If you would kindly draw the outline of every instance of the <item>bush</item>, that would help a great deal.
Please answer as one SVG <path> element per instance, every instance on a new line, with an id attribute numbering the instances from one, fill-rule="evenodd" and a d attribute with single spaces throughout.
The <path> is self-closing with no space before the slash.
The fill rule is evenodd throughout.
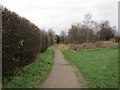
<path id="1" fill-rule="evenodd" d="M 22 17 L 21 17 L 14 12 L 12 12 L 9 10 L 5 8 L 3 8 L 2 11 L 2 23 L 3 29 L 2 27 L 3 36 L 2 40 L 3 48 L 2 46 L 3 62 L 3 79 L 13 76 L 19 73 L 18 71 L 21 71 L 23 68 L 24 67 L 29 64 L 36 60 L 38 54 L 41 52 L 45 51 L 45 49 L 49 46 L 45 43 L 47 43 L 47 39 L 48 37 L 36 26 L 28 20 Z M 43 44 L 43 37 L 45 37 L 46 40 Z"/>
<path id="2" fill-rule="evenodd" d="M 45 50 L 47 49 L 49 45 L 48 46 L 49 43 L 48 38 L 48 34 L 47 33 L 43 31 L 42 34 L 42 47 L 41 52 L 47 51 Z"/>

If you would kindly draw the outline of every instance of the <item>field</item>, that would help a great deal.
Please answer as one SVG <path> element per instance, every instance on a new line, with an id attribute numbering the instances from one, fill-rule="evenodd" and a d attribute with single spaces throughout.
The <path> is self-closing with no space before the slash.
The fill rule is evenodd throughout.
<path id="1" fill-rule="evenodd" d="M 65 58 L 70 64 L 74 64 L 88 81 L 88 84 L 90 88 L 117 88 L 118 86 L 118 49 L 114 48 L 110 49 L 103 49 L 89 50 L 85 50 L 75 51 L 77 52 L 67 49 L 63 48 L 61 49 L 63 54 Z"/>
<path id="2" fill-rule="evenodd" d="M 39 60 L 35 62 L 26 68 L 26 70 L 23 75 L 14 77 L 11 81 L 9 81 L 4 84 L 3 83 L 3 88 L 34 88 L 39 87 L 42 82 L 47 76 L 51 69 L 53 63 L 54 53 L 53 49 L 48 49 L 46 52 L 39 56 Z"/>

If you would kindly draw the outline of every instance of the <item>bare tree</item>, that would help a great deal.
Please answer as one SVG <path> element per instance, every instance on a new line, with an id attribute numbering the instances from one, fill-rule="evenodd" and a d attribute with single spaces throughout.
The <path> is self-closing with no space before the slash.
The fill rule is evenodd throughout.
<path id="1" fill-rule="evenodd" d="M 76 35 L 78 30 L 76 25 L 72 25 L 68 32 L 68 39 L 70 43 L 76 43 L 76 37 L 77 39 Z"/>
<path id="2" fill-rule="evenodd" d="M 62 43 L 65 44 L 66 36 L 66 32 L 65 31 L 61 31 L 60 36 Z"/>
<path id="3" fill-rule="evenodd" d="M 88 42 L 92 39 L 93 35 L 93 30 L 92 32 L 93 28 L 94 22 L 92 19 L 92 14 L 86 14 L 85 17 L 84 21 L 83 22 L 83 23 L 85 26 L 87 30 L 87 36 L 86 41 Z"/>
<path id="4" fill-rule="evenodd" d="M 113 38 L 115 34 L 115 27 L 111 27 L 108 21 L 103 21 L 105 22 L 100 23 L 99 28 L 100 26 L 100 29 L 97 33 L 98 38 L 101 40 L 110 40 L 110 38 Z"/>
<path id="5" fill-rule="evenodd" d="M 51 29 L 50 28 L 48 32 L 50 39 L 50 45 L 52 46 L 54 43 L 55 32 Z"/>

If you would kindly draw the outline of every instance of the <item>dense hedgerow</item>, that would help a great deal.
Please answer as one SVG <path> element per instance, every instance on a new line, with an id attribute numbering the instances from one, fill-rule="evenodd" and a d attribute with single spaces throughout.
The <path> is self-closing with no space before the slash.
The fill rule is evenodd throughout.
<path id="1" fill-rule="evenodd" d="M 27 19 L 20 16 L 14 12 L 12 12 L 9 10 L 5 8 L 3 8 L 2 11 L 2 33 L 3 31 L 2 43 L 3 47 L 2 45 L 3 62 L 2 60 L 3 68 L 3 79 L 6 78 L 13 76 L 20 73 L 19 71 L 23 71 L 21 70 L 27 65 L 31 63 L 36 60 L 38 54 L 45 51 L 47 48 L 49 43 L 48 35 L 47 33 L 43 33 L 40 29 L 28 20 Z"/>

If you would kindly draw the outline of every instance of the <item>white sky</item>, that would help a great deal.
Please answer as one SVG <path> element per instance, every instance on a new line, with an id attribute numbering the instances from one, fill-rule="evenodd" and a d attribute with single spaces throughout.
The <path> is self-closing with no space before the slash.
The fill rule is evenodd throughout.
<path id="1" fill-rule="evenodd" d="M 118 29 L 118 1 L 120 0 L 0 0 L 0 3 L 5 7 L 6 7 L 11 10 L 15 12 L 21 16 L 25 17 L 33 23 L 37 25 L 39 28 L 44 29 L 52 28 L 56 33 L 58 33 L 62 30 L 67 30 L 70 26 L 71 24 L 78 23 L 82 22 L 82 21 L 84 18 L 85 14 L 89 13 L 92 14 L 93 21 L 94 20 L 99 22 L 103 20 L 109 20 L 112 26 L 116 26 Z"/>

